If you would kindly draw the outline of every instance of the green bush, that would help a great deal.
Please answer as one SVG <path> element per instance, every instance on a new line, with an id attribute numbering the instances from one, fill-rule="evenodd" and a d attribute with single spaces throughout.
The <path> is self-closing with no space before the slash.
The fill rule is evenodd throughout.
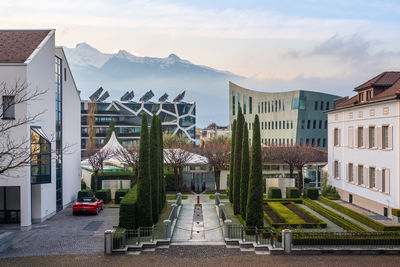
<path id="1" fill-rule="evenodd" d="M 83 190 L 87 189 L 87 188 L 86 184 L 84 180 L 81 180 L 81 190 Z"/>
<path id="2" fill-rule="evenodd" d="M 281 199 L 282 197 L 281 189 L 278 187 L 270 187 L 268 191 L 268 198 L 271 199 Z"/>
<path id="3" fill-rule="evenodd" d="M 264 203 L 273 202 L 289 203 L 292 202 L 302 204 L 303 200 L 302 198 L 287 198 L 285 199 L 281 198 L 279 199 L 264 199 Z"/>
<path id="4" fill-rule="evenodd" d="M 321 195 L 327 198 L 332 200 L 336 200 L 340 199 L 340 196 L 335 187 L 334 187 L 330 185 L 323 187 L 321 191 Z"/>
<path id="5" fill-rule="evenodd" d="M 116 204 L 120 204 L 121 200 L 121 197 L 124 197 L 129 191 L 129 189 L 118 189 L 115 193 L 115 202 Z"/>
<path id="6" fill-rule="evenodd" d="M 111 190 L 109 189 L 100 189 L 102 190 L 98 190 L 95 195 L 96 197 L 96 198 L 100 199 L 104 201 L 104 203 L 107 203 L 111 201 Z"/>
<path id="7" fill-rule="evenodd" d="M 298 188 L 296 187 L 287 187 L 286 190 L 286 198 L 299 198 Z"/>
<path id="8" fill-rule="evenodd" d="M 136 223 L 136 217 L 137 195 L 137 185 L 136 185 L 131 189 L 130 189 L 128 193 L 127 192 L 125 196 L 120 203 L 119 218 L 119 227 L 125 228 L 128 229 L 135 229 L 137 228 Z"/>
<path id="9" fill-rule="evenodd" d="M 173 172 L 165 172 L 164 174 L 165 178 L 166 190 L 168 192 L 174 192 L 176 191 L 175 180 L 175 176 Z"/>
<path id="10" fill-rule="evenodd" d="M 244 226 L 246 226 L 246 222 L 239 213 L 237 216 L 237 217 L 240 223 Z"/>
<path id="11" fill-rule="evenodd" d="M 309 187 L 304 189 L 304 198 L 309 198 L 313 200 L 317 200 L 319 195 L 319 191 L 318 188 Z"/>
<path id="12" fill-rule="evenodd" d="M 105 172 L 103 173 L 99 172 L 98 174 L 97 185 L 97 189 L 102 189 L 102 181 L 105 180 L 130 180 L 131 182 L 131 187 L 133 187 L 136 183 L 135 177 L 133 173 L 131 172 Z M 93 190 L 94 186 L 94 175 L 92 172 L 91 179 L 91 187 Z"/>
<path id="13" fill-rule="evenodd" d="M 347 231 L 354 232 L 362 232 L 366 231 L 366 229 L 339 215 L 331 210 L 326 208 L 314 201 L 310 199 L 303 199 L 303 204 L 320 214 L 340 227 Z"/>
<path id="14" fill-rule="evenodd" d="M 90 189 L 86 189 L 84 190 L 80 190 L 78 193 L 77 199 L 78 197 L 78 199 L 82 197 L 89 197 L 93 196 L 93 191 Z"/>
<path id="15" fill-rule="evenodd" d="M 380 223 L 366 216 L 352 210 L 326 198 L 322 196 L 321 195 L 318 199 L 318 200 L 327 205 L 337 210 L 342 213 L 347 215 L 352 218 L 368 226 L 377 231 L 400 231 L 400 226 L 387 226 Z"/>

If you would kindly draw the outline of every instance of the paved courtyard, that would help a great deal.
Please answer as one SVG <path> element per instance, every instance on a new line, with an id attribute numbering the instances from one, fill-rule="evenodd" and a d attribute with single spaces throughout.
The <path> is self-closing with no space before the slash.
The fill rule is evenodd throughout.
<path id="1" fill-rule="evenodd" d="M 7 225 L 0 225 L 0 231 L 11 231 L 15 233 L 13 249 L 0 253 L 0 258 L 9 257 L 45 255 L 70 254 L 96 254 L 104 252 L 104 230 L 109 229 L 118 224 L 118 220 L 119 208 L 106 208 L 97 215 L 86 215 L 72 216 L 72 207 L 68 207 L 54 216 L 40 224 L 34 224 L 31 230 L 27 231 L 21 231 L 17 230 L 17 226 Z"/>

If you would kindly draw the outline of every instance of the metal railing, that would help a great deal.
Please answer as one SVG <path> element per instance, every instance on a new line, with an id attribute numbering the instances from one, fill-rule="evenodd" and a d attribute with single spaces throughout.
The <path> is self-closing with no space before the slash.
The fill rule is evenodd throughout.
<path id="1" fill-rule="evenodd" d="M 268 228 L 246 227 L 240 224 L 225 224 L 224 230 L 226 238 L 233 240 L 239 240 L 243 242 L 253 242 L 259 245 L 270 245 L 275 248 L 282 248 L 282 237 L 280 232 L 275 232 Z"/>
<path id="2" fill-rule="evenodd" d="M 292 248 L 333 248 L 342 249 L 350 248 L 365 249 L 388 248 L 400 248 L 400 232 L 292 232 Z"/>

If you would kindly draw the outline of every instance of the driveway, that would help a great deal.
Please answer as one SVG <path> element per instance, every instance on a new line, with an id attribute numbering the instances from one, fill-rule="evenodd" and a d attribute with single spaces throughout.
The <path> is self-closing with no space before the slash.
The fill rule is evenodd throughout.
<path id="1" fill-rule="evenodd" d="M 13 248 L 0 254 L 0 258 L 10 257 L 46 255 L 69 254 L 95 254 L 104 252 L 104 231 L 118 225 L 119 208 L 106 208 L 97 215 L 86 215 L 72 216 L 72 205 L 42 223 L 33 225 L 32 229 L 28 231 L 10 230 L 10 225 L 0 225 L 0 231 L 10 231 L 15 233 Z"/>

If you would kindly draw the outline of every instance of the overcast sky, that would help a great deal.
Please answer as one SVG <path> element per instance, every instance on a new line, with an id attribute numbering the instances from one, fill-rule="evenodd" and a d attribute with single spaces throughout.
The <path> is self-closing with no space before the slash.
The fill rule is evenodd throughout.
<path id="1" fill-rule="evenodd" d="M 341 94 L 351 94 L 351 89 L 380 72 L 387 70 L 400 70 L 400 1 L 324 0 L 313 0 L 293 1 L 286 0 L 272 1 L 182 0 L 160 1 L 142 0 L 87 0 L 83 1 L 65 0 L 0 0 L 0 28 L 56 28 L 56 44 L 72 47 L 81 42 L 86 42 L 104 52 L 114 52 L 123 49 L 139 56 L 165 57 L 173 53 L 194 63 L 232 72 L 250 78 L 248 86 L 258 89 L 299 89 L 334 90 Z"/>

